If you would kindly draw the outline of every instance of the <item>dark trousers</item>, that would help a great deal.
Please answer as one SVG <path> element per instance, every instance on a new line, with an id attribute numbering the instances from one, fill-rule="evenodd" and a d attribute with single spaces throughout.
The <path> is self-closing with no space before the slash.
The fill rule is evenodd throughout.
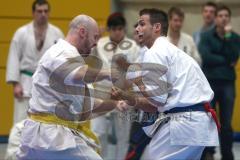
<path id="1" fill-rule="evenodd" d="M 221 130 L 219 135 L 220 137 L 220 144 L 221 150 L 222 160 L 232 160 L 234 159 L 232 150 L 233 138 L 233 133 L 231 124 L 233 112 L 235 96 L 235 81 L 215 80 L 210 80 L 209 82 L 214 92 L 214 98 L 212 102 L 211 103 L 213 108 L 217 108 L 216 107 L 217 102 L 219 106 L 219 115 L 221 127 Z M 206 154 L 207 153 L 213 154 L 215 151 L 214 152 L 214 147 L 206 147 L 206 148 L 203 153 L 202 160 Z"/>
<path id="2" fill-rule="evenodd" d="M 158 113 L 150 113 L 144 112 L 142 116 L 142 118 L 140 118 L 140 114 L 141 114 L 139 110 L 136 110 L 137 118 L 135 122 L 133 122 L 131 127 L 130 134 L 130 141 L 129 139 L 130 144 L 128 150 L 125 160 L 140 160 L 141 157 L 146 147 L 149 143 L 151 140 L 151 138 L 147 136 L 142 128 L 142 127 L 147 126 L 153 124 L 158 117 Z"/>

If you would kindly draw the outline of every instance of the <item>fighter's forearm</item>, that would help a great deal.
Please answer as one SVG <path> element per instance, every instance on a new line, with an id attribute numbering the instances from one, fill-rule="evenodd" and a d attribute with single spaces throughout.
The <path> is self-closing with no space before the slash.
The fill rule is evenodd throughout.
<path id="1" fill-rule="evenodd" d="M 135 108 L 140 109 L 146 112 L 156 112 L 158 106 L 162 106 L 162 104 L 149 97 L 145 91 L 141 91 L 142 95 L 138 95 L 130 92 L 124 91 L 118 88 L 114 87 L 112 89 L 112 97 L 115 99 L 122 100 L 126 100 L 126 103 L 131 106 L 134 106 Z M 147 97 L 149 98 L 146 98 Z"/>
<path id="2" fill-rule="evenodd" d="M 95 100 L 95 103 L 93 108 L 92 113 L 96 114 L 99 113 L 105 113 L 110 111 L 114 109 L 115 109 L 116 105 L 116 101 L 114 100 L 103 100 L 105 101 L 101 100 Z"/>
<path id="3" fill-rule="evenodd" d="M 74 77 L 74 80 L 75 82 L 80 81 L 84 81 L 86 83 L 92 83 L 100 80 L 107 79 L 109 76 L 109 72 L 105 71 L 100 71 L 100 69 L 92 68 L 86 65 L 84 66 L 82 66 L 77 72 Z"/>

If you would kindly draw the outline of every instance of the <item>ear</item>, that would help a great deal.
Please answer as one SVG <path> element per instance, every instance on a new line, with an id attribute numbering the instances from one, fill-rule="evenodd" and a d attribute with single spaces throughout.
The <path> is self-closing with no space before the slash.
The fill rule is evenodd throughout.
<path id="1" fill-rule="evenodd" d="M 154 27 L 155 32 L 161 32 L 161 23 L 156 23 L 155 22 Z"/>
<path id="2" fill-rule="evenodd" d="M 78 32 L 80 36 L 81 37 L 83 37 L 81 38 L 86 37 L 87 33 L 86 29 L 85 28 L 81 26 L 81 28 L 80 26 Z"/>

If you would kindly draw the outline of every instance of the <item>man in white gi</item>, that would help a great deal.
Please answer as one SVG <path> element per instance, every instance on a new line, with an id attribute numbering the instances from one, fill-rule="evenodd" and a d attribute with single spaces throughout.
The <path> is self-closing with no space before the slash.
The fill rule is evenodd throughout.
<path id="1" fill-rule="evenodd" d="M 186 33 L 182 32 L 181 30 L 183 25 L 184 19 L 184 12 L 179 8 L 175 7 L 171 7 L 168 12 L 169 24 L 168 34 L 167 37 L 170 41 L 172 43 L 179 48 L 196 60 L 199 65 L 201 65 L 201 58 L 199 54 L 196 46 L 194 42 L 192 37 Z"/>
<path id="2" fill-rule="evenodd" d="M 31 77 L 36 69 L 39 60 L 45 51 L 52 45 L 57 42 L 58 38 L 63 38 L 63 33 L 55 26 L 49 23 L 48 24 L 48 19 L 50 8 L 49 3 L 45 0 L 35 0 L 32 5 L 32 9 L 33 21 L 19 28 L 15 33 L 13 38 L 11 42 L 8 59 L 7 66 L 6 79 L 7 83 L 13 84 L 14 100 L 14 124 L 21 121 L 27 117 L 26 110 L 27 112 L 28 102 L 31 95 L 31 85 L 32 79 Z"/>
<path id="3" fill-rule="evenodd" d="M 215 122 L 216 118 L 213 110 L 209 108 L 208 102 L 212 100 L 214 94 L 210 87 L 208 82 L 197 63 L 189 56 L 168 41 L 166 37 L 168 26 L 167 14 L 161 10 L 155 9 L 144 9 L 140 11 L 140 17 L 137 29 L 139 37 L 149 49 L 145 54 L 141 66 L 142 74 L 142 82 L 138 80 L 139 88 L 143 96 L 134 96 L 114 87 L 112 95 L 115 97 L 125 99 L 130 106 L 134 106 L 148 112 L 154 112 L 158 111 L 161 113 L 153 125 L 144 128 L 145 132 L 152 138 L 147 148 L 143 159 L 152 160 L 175 160 L 200 159 L 203 150 L 205 146 L 216 146 L 219 144 L 217 127 Z M 133 71 L 134 66 L 130 67 Z"/>
<path id="4" fill-rule="evenodd" d="M 90 129 L 87 121 L 98 114 L 114 109 L 114 107 L 119 106 L 125 102 L 115 101 L 105 101 L 91 97 L 93 89 L 90 84 L 97 79 L 109 78 L 109 73 L 104 71 L 100 72 L 98 68 L 93 68 L 85 63 L 86 60 L 91 62 L 96 59 L 93 57 L 87 58 L 93 47 L 95 46 L 99 36 L 97 22 L 92 18 L 85 15 L 79 15 L 72 20 L 69 26 L 70 28 L 65 40 L 60 40 L 48 50 L 44 54 L 39 63 L 36 71 L 33 76 L 32 96 L 29 102 L 28 118 L 25 122 L 21 137 L 21 146 L 17 155 L 18 159 L 64 159 L 98 160 L 103 159 L 93 150 L 98 148 L 97 139 Z M 87 57 L 86 59 L 82 57 Z"/>
<path id="5" fill-rule="evenodd" d="M 14 125 L 10 132 L 9 143 L 6 153 L 6 159 L 14 159 L 17 150 L 19 146 L 19 137 L 23 123 L 22 121 L 27 117 L 27 112 L 28 104 L 31 94 L 31 90 L 32 76 L 37 66 L 39 60 L 45 51 L 52 45 L 57 42 L 58 38 L 63 38 L 64 36 L 60 29 L 53 25 L 48 23 L 48 19 L 50 10 L 50 4 L 45 0 L 35 0 L 32 5 L 32 9 L 33 21 L 19 28 L 15 33 L 13 38 L 11 42 L 8 59 L 7 66 L 6 78 L 6 82 L 13 85 L 14 101 Z"/>
<path id="6" fill-rule="evenodd" d="M 109 36 L 104 37 L 99 40 L 97 44 L 97 51 L 96 55 L 102 60 L 103 64 L 102 69 L 111 70 L 113 64 L 114 59 L 117 59 L 116 56 L 124 56 L 128 62 L 133 62 L 136 60 L 139 50 L 139 48 L 135 41 L 129 38 L 125 34 L 125 29 L 126 21 L 121 13 L 116 12 L 110 15 L 107 20 L 107 27 L 109 34 Z M 130 127 L 131 122 L 126 120 L 120 116 L 118 112 L 112 112 L 111 114 L 93 119 L 92 124 L 92 128 L 99 138 L 102 148 L 102 154 L 103 158 L 118 159 L 123 159 L 126 153 L 128 147 L 128 143 Z M 112 85 L 116 85 L 121 88 L 125 86 L 116 82 L 114 84 L 109 80 L 105 80 L 100 82 L 96 83 L 95 87 L 100 90 L 108 91 L 110 93 Z M 112 143 L 116 143 L 116 148 L 114 154 L 108 154 L 114 150 L 109 151 L 109 146 L 110 142 L 108 140 L 108 132 L 110 132 L 111 138 Z M 109 95 L 101 98 L 107 99 L 111 98 L 109 93 Z M 119 127 L 121 130 L 116 131 Z"/>

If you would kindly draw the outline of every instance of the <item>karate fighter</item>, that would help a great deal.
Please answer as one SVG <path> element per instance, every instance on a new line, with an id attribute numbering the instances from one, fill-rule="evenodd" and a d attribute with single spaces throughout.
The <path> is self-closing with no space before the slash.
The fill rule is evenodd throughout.
<path id="1" fill-rule="evenodd" d="M 93 62 L 94 61 L 101 66 L 101 61 L 97 61 L 97 58 L 92 57 L 88 58 L 91 49 L 95 46 L 99 36 L 97 23 L 94 19 L 86 15 L 79 15 L 72 20 L 69 26 L 69 31 L 65 39 L 61 39 L 44 54 L 39 63 L 36 71 L 33 76 L 32 96 L 30 100 L 28 114 L 29 118 L 25 121 L 21 137 L 21 144 L 19 152 L 17 154 L 18 159 L 22 160 L 29 159 L 64 159 L 98 160 L 102 159 L 97 153 L 99 145 L 96 137 L 89 128 L 88 120 L 98 115 L 115 108 L 121 106 L 123 102 L 119 101 L 104 101 L 100 99 L 95 99 L 92 95 L 93 88 L 91 83 L 98 79 L 109 78 L 109 72 L 99 71 L 99 66 L 95 67 L 86 64 L 87 61 Z"/>
<path id="2" fill-rule="evenodd" d="M 115 87 L 112 94 L 116 98 L 122 98 L 130 105 L 148 112 L 160 112 L 159 117 L 154 124 L 143 128 L 146 134 L 152 138 L 146 149 L 143 159 L 154 160 L 166 159 L 173 160 L 200 159 L 204 147 L 209 146 L 215 146 L 219 145 L 218 134 L 218 127 L 215 113 L 208 105 L 213 98 L 214 94 L 207 80 L 196 61 L 168 41 L 166 37 L 168 26 L 167 14 L 161 10 L 155 9 L 144 9 L 140 11 L 140 16 L 136 30 L 139 37 L 148 48 L 144 56 L 141 66 L 141 79 L 137 78 L 130 80 L 138 85 L 143 96 L 136 95 L 125 92 L 120 89 Z M 130 65 L 129 67 L 133 73 L 135 67 Z"/>

